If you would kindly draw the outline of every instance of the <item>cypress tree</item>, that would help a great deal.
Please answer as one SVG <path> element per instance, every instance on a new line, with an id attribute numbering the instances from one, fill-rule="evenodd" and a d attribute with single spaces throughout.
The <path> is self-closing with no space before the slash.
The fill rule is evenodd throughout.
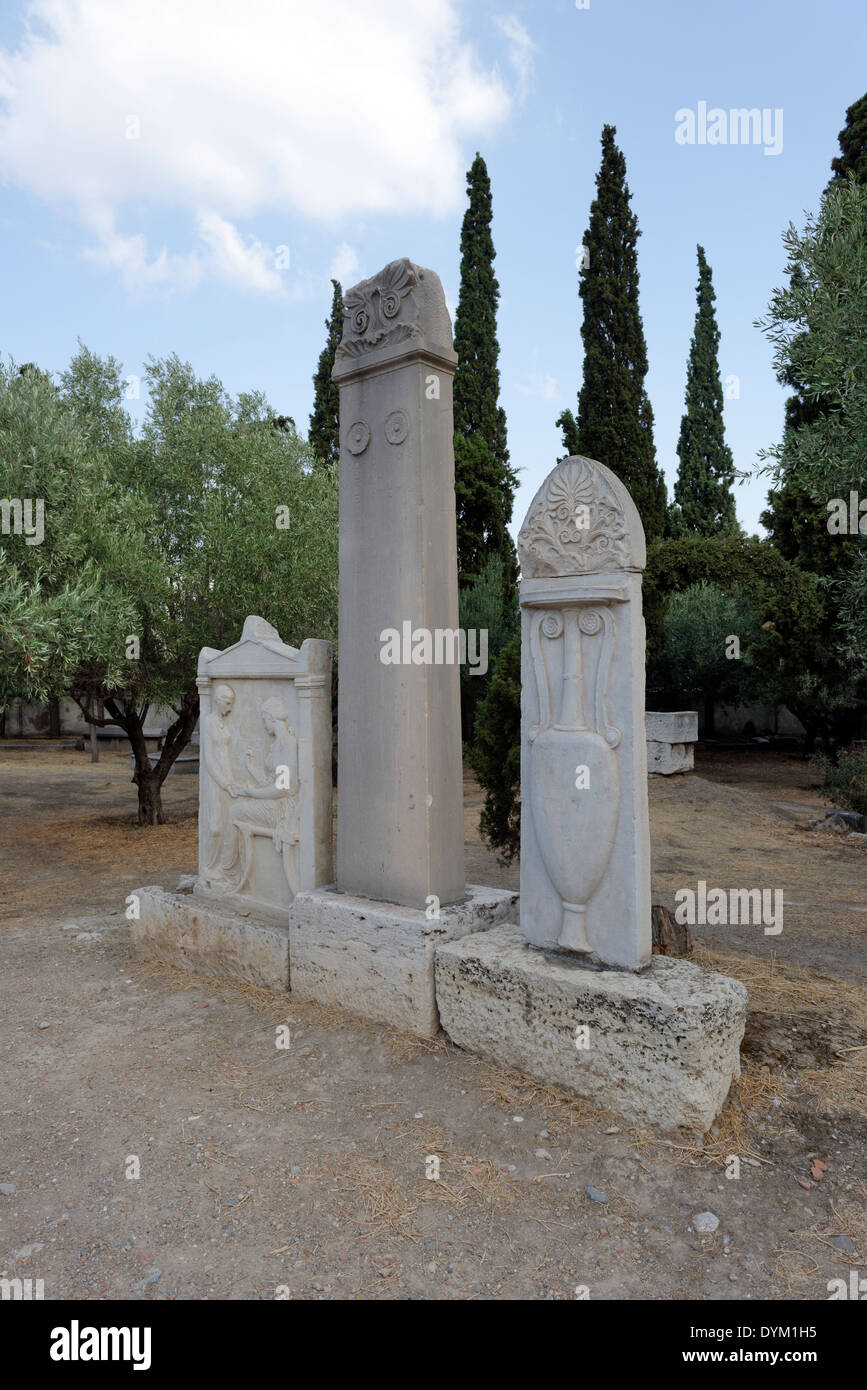
<path id="1" fill-rule="evenodd" d="M 495 323 L 500 291 L 493 267 L 495 253 L 491 231 L 492 207 L 490 182 L 484 159 L 477 153 L 467 176 L 468 206 L 462 223 L 460 295 L 455 319 L 454 344 L 458 359 L 454 382 L 455 471 L 459 580 L 462 586 L 480 572 L 489 556 L 500 555 L 503 567 L 504 610 L 514 607 L 518 566 L 515 547 L 507 528 L 511 519 L 517 476 L 509 464 L 505 412 L 499 404 L 499 348 Z"/>
<path id="2" fill-rule="evenodd" d="M 584 349 L 583 382 L 579 393 L 577 422 L 568 410 L 559 419 L 567 452 L 583 454 L 607 465 L 623 480 L 637 505 L 648 541 L 662 536 L 665 525 L 666 493 L 664 477 L 656 462 L 653 438 L 653 414 L 644 384 L 648 366 L 645 339 L 638 303 L 637 239 L 640 233 L 630 200 L 624 156 L 615 143 L 616 128 L 607 124 L 602 131 L 602 162 L 596 178 L 597 193 L 591 205 L 589 227 L 583 239 L 587 252 L 580 273 L 580 295 L 583 302 L 582 338 Z"/>
<path id="3" fill-rule="evenodd" d="M 867 93 L 846 110 L 846 127 L 837 135 L 842 155 L 832 159 L 833 181 L 839 181 L 851 176 L 861 183 L 867 181 Z"/>
<path id="4" fill-rule="evenodd" d="M 734 468 L 731 450 L 724 441 L 723 394 L 718 363 L 719 333 L 714 310 L 715 295 L 711 273 L 703 247 L 697 246 L 699 272 L 695 326 L 688 359 L 686 396 L 677 449 L 679 466 L 674 492 L 681 526 L 686 532 L 710 536 L 737 530 L 733 492 Z"/>
<path id="5" fill-rule="evenodd" d="M 327 332 L 326 343 L 320 355 L 317 370 L 314 377 L 314 407 L 310 418 L 309 441 L 313 449 L 315 462 L 319 465 L 337 464 L 339 457 L 339 393 L 337 385 L 331 378 L 336 350 L 342 336 L 343 326 L 343 297 L 340 282 L 332 278 L 333 294 L 330 316 L 325 322 Z"/>

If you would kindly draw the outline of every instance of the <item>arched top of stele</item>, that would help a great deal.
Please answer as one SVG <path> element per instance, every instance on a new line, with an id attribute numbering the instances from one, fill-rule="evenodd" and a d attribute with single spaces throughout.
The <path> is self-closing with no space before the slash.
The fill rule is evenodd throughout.
<path id="1" fill-rule="evenodd" d="M 518 547 L 522 579 L 557 577 L 616 571 L 641 571 L 646 565 L 645 535 L 638 511 L 625 485 L 607 466 L 583 456 L 570 456 L 559 462 L 542 484 L 532 502 L 518 536 Z"/>

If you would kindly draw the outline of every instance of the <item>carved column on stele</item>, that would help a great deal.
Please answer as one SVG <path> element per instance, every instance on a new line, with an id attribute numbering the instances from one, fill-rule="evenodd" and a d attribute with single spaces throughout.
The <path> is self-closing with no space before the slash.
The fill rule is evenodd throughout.
<path id="1" fill-rule="evenodd" d="M 531 505 L 518 537 L 522 626 L 521 865 L 520 925 L 529 942 L 615 967 L 637 970 L 651 958 L 650 854 L 644 709 L 645 627 L 642 615 L 641 574 L 647 559 L 640 516 L 624 484 L 605 465 L 576 455 L 560 462 L 544 481 Z"/>
<path id="2" fill-rule="evenodd" d="M 333 373 L 340 395 L 338 891 L 420 909 L 433 894 L 443 906 L 464 896 L 463 819 L 459 673 L 458 664 L 383 664 L 384 633 L 458 628 L 452 386 L 456 356 L 439 276 L 402 258 L 348 291 L 344 300 L 344 329 Z"/>

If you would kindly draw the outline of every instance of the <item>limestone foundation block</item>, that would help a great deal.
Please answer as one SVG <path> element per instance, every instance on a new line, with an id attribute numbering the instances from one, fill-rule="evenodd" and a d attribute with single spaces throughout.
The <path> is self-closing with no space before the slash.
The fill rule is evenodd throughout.
<path id="1" fill-rule="evenodd" d="M 195 894 L 173 894 L 155 885 L 137 889 L 140 917 L 130 923 L 133 947 L 139 956 L 158 960 L 195 974 L 244 981 L 266 989 L 285 992 L 289 987 L 289 934 L 285 923 L 239 912 L 230 906 Z"/>
<path id="2" fill-rule="evenodd" d="M 468 885 L 462 902 L 439 908 L 439 918 L 428 918 L 425 911 L 340 893 L 331 888 L 298 893 L 289 912 L 289 933 L 292 968 L 292 992 L 296 997 L 339 1006 L 347 1011 L 428 1038 L 439 1031 L 434 979 L 434 954 L 438 946 L 471 933 L 484 936 L 488 927 L 517 918 L 518 894 L 514 892 Z"/>
<path id="3" fill-rule="evenodd" d="M 545 1083 L 559 1086 L 633 1122 L 646 1123 L 667 1131 L 705 1132 L 719 1113 L 732 1083 L 740 1074 L 739 1049 L 745 1026 L 747 994 L 742 983 L 684 961 L 656 955 L 641 973 L 591 969 L 563 953 L 545 952 L 528 944 L 517 927 L 506 925 L 437 946 L 435 965 L 436 995 L 442 1026 L 455 1044 L 501 1065 L 517 1069 Z"/>
<path id="4" fill-rule="evenodd" d="M 653 775 L 671 775 L 692 770 L 694 766 L 694 746 L 698 737 L 698 715 L 696 711 L 654 712 L 649 710 L 645 715 L 648 774 Z"/>

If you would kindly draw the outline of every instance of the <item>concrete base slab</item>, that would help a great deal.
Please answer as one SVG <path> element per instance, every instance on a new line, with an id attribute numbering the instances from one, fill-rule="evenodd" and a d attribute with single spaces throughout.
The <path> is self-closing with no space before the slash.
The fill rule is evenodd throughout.
<path id="1" fill-rule="evenodd" d="M 640 973 L 590 969 L 564 956 L 530 947 L 517 927 L 502 926 L 439 946 L 435 954 L 436 994 L 442 1026 L 458 1046 L 567 1090 L 631 1120 L 669 1130 L 707 1131 L 720 1110 L 732 1083 L 740 1074 L 739 1050 L 745 1024 L 747 993 L 742 983 L 679 959 L 658 956 Z"/>
<path id="2" fill-rule="evenodd" d="M 270 990 L 285 991 L 289 989 L 289 934 L 285 921 L 242 914 L 214 900 L 187 893 L 170 893 L 156 885 L 134 890 L 139 902 L 140 917 L 130 922 L 131 938 L 138 955 L 162 961 L 193 973 L 212 977 L 238 979 Z"/>
<path id="3" fill-rule="evenodd" d="M 439 1031 L 434 980 L 434 952 L 440 944 L 471 934 L 483 935 L 490 926 L 517 919 L 518 893 L 468 885 L 464 901 L 439 909 L 437 918 L 427 918 L 425 911 L 339 893 L 332 887 L 297 893 L 288 916 L 293 993 L 296 997 L 336 1005 L 347 1011 L 428 1038 Z"/>

